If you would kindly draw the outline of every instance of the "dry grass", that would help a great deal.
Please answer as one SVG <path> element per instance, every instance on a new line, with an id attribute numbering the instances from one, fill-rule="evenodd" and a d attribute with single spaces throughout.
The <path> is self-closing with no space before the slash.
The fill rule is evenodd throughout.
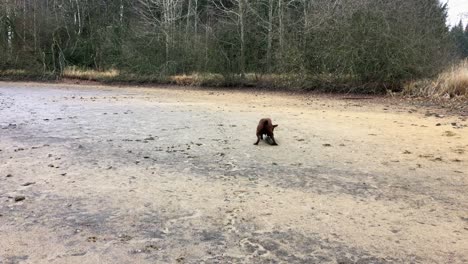
<path id="1" fill-rule="evenodd" d="M 0 74 L 3 75 L 25 75 L 27 73 L 26 70 L 18 69 L 10 69 L 6 70 L 0 71 Z"/>
<path id="2" fill-rule="evenodd" d="M 64 78 L 68 78 L 84 80 L 97 81 L 108 79 L 112 79 L 120 75 L 120 71 L 113 69 L 105 71 L 87 70 L 77 69 L 79 68 L 73 67 L 69 67 L 64 70 L 63 75 Z"/>
<path id="3" fill-rule="evenodd" d="M 136 84 L 149 83 L 156 83 L 161 84 L 168 83 L 167 78 L 162 78 L 159 74 L 149 75 L 144 75 L 134 74 L 118 71 L 120 70 L 113 69 L 102 71 L 83 69 L 78 68 L 74 67 L 69 67 L 64 70 L 62 77 L 66 79 L 71 79 L 91 81 L 95 81 L 105 83 L 132 83 Z"/>
<path id="4" fill-rule="evenodd" d="M 184 75 L 177 75 L 169 77 L 169 81 L 174 84 L 178 85 L 187 86 L 205 86 L 218 87 L 225 86 L 225 77 L 220 74 L 200 74 L 197 73 L 189 75 L 182 74 Z"/>
<path id="5" fill-rule="evenodd" d="M 468 98 L 468 60 L 466 60 L 446 71 L 442 73 L 436 78 L 432 80 L 428 79 L 410 82 L 405 87 L 405 93 L 411 95 L 418 96 L 431 97 L 462 98 Z"/>

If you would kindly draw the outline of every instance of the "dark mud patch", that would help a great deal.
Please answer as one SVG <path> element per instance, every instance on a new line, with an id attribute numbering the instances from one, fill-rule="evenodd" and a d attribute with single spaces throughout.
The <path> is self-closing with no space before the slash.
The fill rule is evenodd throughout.
<path id="1" fill-rule="evenodd" d="M 28 255 L 20 255 L 16 256 L 7 256 L 3 261 L 1 255 L 0 258 L 0 263 L 11 264 L 18 264 L 23 263 L 27 261 L 29 257 Z M 4 261 L 6 262 L 3 262 Z"/>
<path id="2" fill-rule="evenodd" d="M 448 182 L 439 182 L 435 184 L 424 178 L 411 177 L 396 175 L 381 175 L 362 172 L 357 168 L 346 170 L 324 166 L 309 167 L 302 164 L 296 166 L 277 164 L 271 165 L 252 160 L 247 160 L 237 156 L 227 155 L 211 157 L 217 150 L 202 153 L 198 150 L 193 151 L 185 146 L 195 145 L 188 142 L 174 148 L 169 146 L 169 150 L 149 152 L 145 144 L 130 144 L 126 142 L 118 147 L 111 147 L 104 145 L 86 144 L 86 156 L 80 149 L 73 156 L 87 164 L 97 155 L 104 158 L 100 160 L 97 166 L 104 167 L 108 164 L 118 167 L 137 166 L 136 170 L 147 170 L 154 166 L 168 172 L 178 172 L 183 171 L 199 177 L 203 177 L 210 181 L 220 181 L 234 182 L 237 177 L 249 180 L 254 186 L 260 182 L 271 184 L 284 189 L 294 189 L 309 193 L 332 195 L 340 195 L 344 194 L 352 196 L 358 199 L 363 199 L 410 202 L 409 197 L 418 196 L 429 201 L 437 202 L 447 207 L 464 207 L 468 210 L 468 205 L 455 201 L 452 197 L 456 191 L 461 195 L 465 194 L 463 186 L 449 194 L 441 192 L 434 188 L 443 184 L 452 184 Z M 153 143 L 149 148 L 165 148 L 158 143 Z"/>

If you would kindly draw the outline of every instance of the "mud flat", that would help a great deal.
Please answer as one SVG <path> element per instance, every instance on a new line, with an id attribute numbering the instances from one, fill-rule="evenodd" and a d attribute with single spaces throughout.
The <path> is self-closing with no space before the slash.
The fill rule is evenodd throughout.
<path id="1" fill-rule="evenodd" d="M 405 104 L 375 103 L 364 100 L 335 99 L 254 92 L 194 90 L 179 88 L 137 88 L 0 82 L 0 263 L 415 263 L 468 263 L 468 131 L 466 117 L 442 115 L 430 109 L 415 108 Z M 259 119 L 267 116 L 280 126 L 274 131 L 280 146 L 270 146 L 263 142 L 254 147 L 256 125 Z"/>

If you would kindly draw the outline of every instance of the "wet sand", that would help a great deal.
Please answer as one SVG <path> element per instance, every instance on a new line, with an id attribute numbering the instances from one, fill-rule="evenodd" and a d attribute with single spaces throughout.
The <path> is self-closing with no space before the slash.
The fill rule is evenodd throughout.
<path id="1" fill-rule="evenodd" d="M 370 100 L 350 100 L 260 92 L 201 90 L 185 90 L 181 88 L 147 88 L 91 86 L 0 82 L 0 263 L 468 263 L 468 130 L 466 117 L 440 115 L 431 110 L 402 104 L 375 103 Z M 279 125 L 275 133 L 279 146 L 270 146 L 263 142 L 254 147 L 256 124 L 261 117 L 270 117 Z"/>

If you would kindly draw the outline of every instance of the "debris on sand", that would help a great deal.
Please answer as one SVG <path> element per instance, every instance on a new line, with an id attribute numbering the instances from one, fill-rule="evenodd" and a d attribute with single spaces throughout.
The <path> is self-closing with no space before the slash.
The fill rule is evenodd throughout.
<path id="1" fill-rule="evenodd" d="M 21 185 L 23 186 L 29 186 L 35 184 L 35 182 L 27 182 L 23 184 Z"/>
<path id="2" fill-rule="evenodd" d="M 97 241 L 97 237 L 93 236 L 91 236 L 87 238 L 87 241 L 90 242 L 96 242 Z"/>
<path id="3" fill-rule="evenodd" d="M 426 117 L 430 117 L 433 116 L 439 118 L 443 118 L 444 116 L 445 115 L 435 113 L 433 112 L 426 112 L 425 115 Z"/>
<path id="4" fill-rule="evenodd" d="M 443 136 L 452 137 L 457 135 L 457 134 L 451 131 L 445 131 L 443 135 Z"/>
<path id="5" fill-rule="evenodd" d="M 14 201 L 17 202 L 25 200 L 25 196 L 19 195 L 21 196 L 16 196 L 14 197 Z"/>

